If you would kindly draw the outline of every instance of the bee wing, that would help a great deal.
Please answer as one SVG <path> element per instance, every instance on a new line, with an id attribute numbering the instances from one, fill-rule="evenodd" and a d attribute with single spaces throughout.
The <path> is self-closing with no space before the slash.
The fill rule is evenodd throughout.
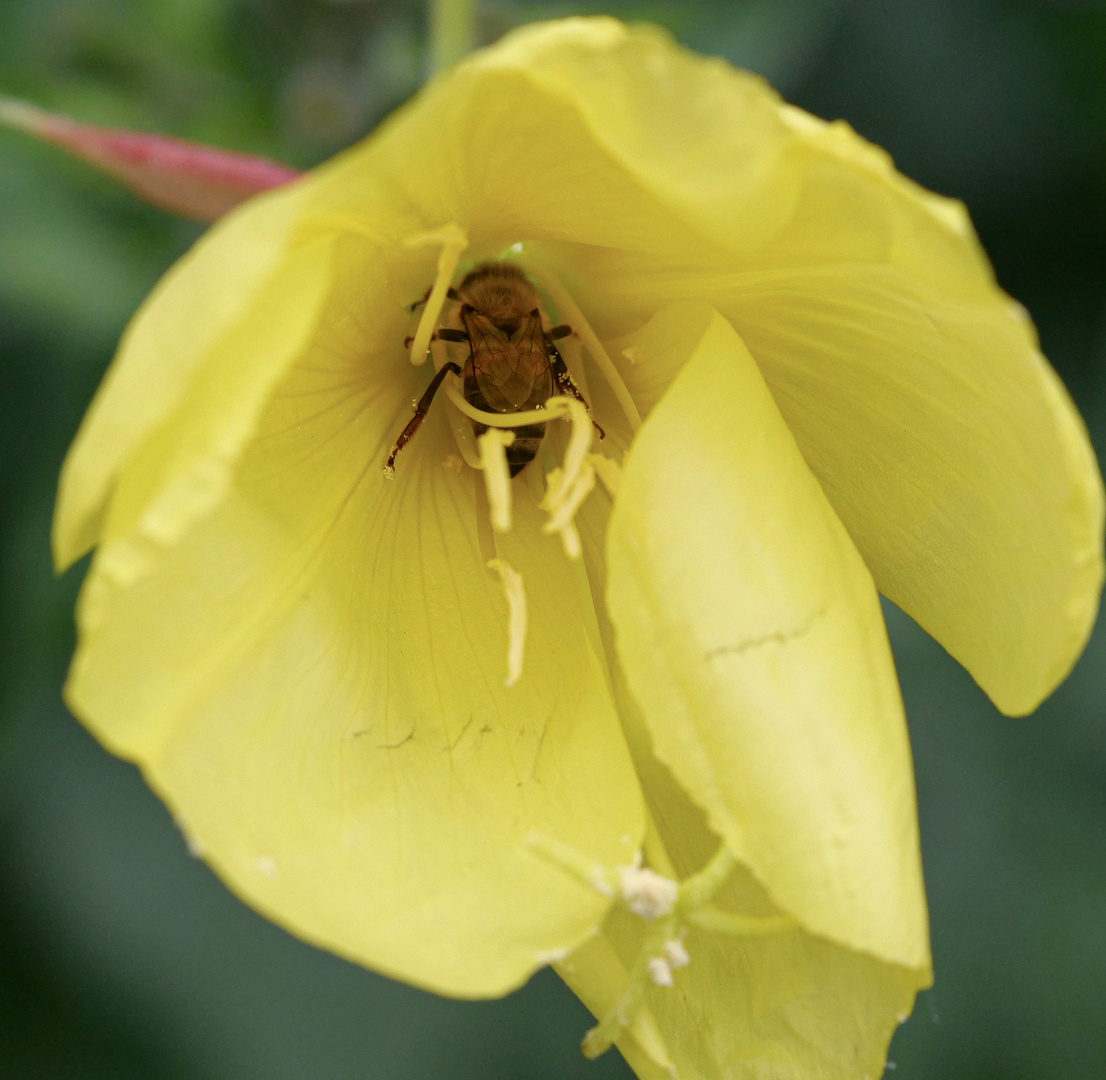
<path id="1" fill-rule="evenodd" d="M 546 347 L 540 315 L 526 315 L 517 331 L 507 340 L 484 315 L 474 314 L 465 319 L 472 347 L 471 361 L 477 385 L 488 407 L 497 412 L 516 412 L 534 408 L 545 403 L 552 394 L 553 383 L 549 356 Z"/>

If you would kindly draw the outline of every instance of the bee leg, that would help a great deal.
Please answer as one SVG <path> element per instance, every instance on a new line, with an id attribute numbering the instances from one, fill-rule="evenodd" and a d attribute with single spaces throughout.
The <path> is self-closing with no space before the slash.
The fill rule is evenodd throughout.
<path id="1" fill-rule="evenodd" d="M 448 328 L 440 328 L 431 335 L 431 341 L 436 340 L 442 340 L 456 342 L 469 342 L 469 338 L 466 332 Z M 414 339 L 413 335 L 404 339 L 404 347 L 409 348 Z"/>
<path id="2" fill-rule="evenodd" d="M 385 476 L 390 478 L 394 473 L 394 464 L 397 455 L 414 436 L 427 413 L 436 394 L 447 374 L 451 373 L 461 375 L 462 369 L 456 364 L 448 361 L 437 373 L 415 406 L 415 414 L 403 430 L 390 450 L 384 469 Z"/>
<path id="3" fill-rule="evenodd" d="M 432 291 L 433 285 L 427 288 L 423 297 L 407 305 L 407 310 L 412 313 L 427 302 Z M 451 300 L 456 300 L 460 298 L 455 289 L 451 287 L 447 290 L 447 297 Z"/>
<path id="4" fill-rule="evenodd" d="M 571 397 L 582 403 L 590 414 L 590 407 L 573 380 L 561 355 L 553 343 L 554 335 L 561 337 L 567 336 L 571 331 L 571 327 L 555 327 L 546 336 L 546 342 L 551 361 L 550 366 L 558 391 L 565 396 Z M 603 429 L 593 418 L 592 423 L 599 434 L 600 440 L 606 437 Z M 566 331 L 558 335 L 557 331 Z"/>

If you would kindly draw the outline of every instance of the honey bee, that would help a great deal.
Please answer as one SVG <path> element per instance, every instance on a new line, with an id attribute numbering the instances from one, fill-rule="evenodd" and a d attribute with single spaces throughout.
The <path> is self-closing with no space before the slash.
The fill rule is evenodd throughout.
<path id="1" fill-rule="evenodd" d="M 573 332 L 567 324 L 544 330 L 539 295 L 520 267 L 504 260 L 479 264 L 464 277 L 457 289 L 450 289 L 446 295 L 458 304 L 458 317 L 463 329 L 439 328 L 433 336 L 440 340 L 468 343 L 470 352 L 463 368 L 452 362 L 444 363 L 415 407 L 415 414 L 391 448 L 385 467 L 386 476 L 393 472 L 396 456 L 416 433 L 445 377 L 451 373 L 461 376 L 465 401 L 481 411 L 509 414 L 539 409 L 556 393 L 587 403 L 572 379 L 555 342 Z M 537 454 L 545 432 L 544 422 L 514 427 L 515 440 L 505 449 L 511 477 L 515 477 Z M 477 438 L 487 431 L 488 426 L 474 420 L 471 425 Z M 605 435 L 596 423 L 601 438 Z"/>

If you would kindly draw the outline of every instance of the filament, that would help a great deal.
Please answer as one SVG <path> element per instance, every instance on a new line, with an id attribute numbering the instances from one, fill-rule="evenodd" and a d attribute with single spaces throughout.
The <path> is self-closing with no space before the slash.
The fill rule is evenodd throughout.
<path id="1" fill-rule="evenodd" d="M 512 568 L 506 560 L 495 558 L 487 563 L 488 568 L 497 572 L 501 578 L 508 605 L 508 640 L 507 675 L 504 685 L 511 688 L 522 675 L 527 624 L 527 608 L 522 576 Z"/>
<path id="2" fill-rule="evenodd" d="M 605 488 L 612 499 L 616 497 L 621 483 L 622 475 L 621 467 L 617 462 L 603 454 L 593 453 L 588 455 L 588 459 Z"/>
<path id="3" fill-rule="evenodd" d="M 502 534 L 511 531 L 512 515 L 512 499 L 509 467 L 504 449 L 514 442 L 514 432 L 495 429 L 490 429 L 477 439 L 480 450 L 481 466 L 484 476 L 493 528 Z"/>
<path id="4" fill-rule="evenodd" d="M 455 223 L 449 223 L 437 229 L 407 237 L 404 241 L 404 246 L 410 248 L 441 244 L 436 276 L 412 341 L 410 355 L 411 364 L 418 366 L 424 363 L 431 338 L 440 319 L 443 306 L 461 255 L 468 245 L 468 239 L 465 230 Z"/>
<path id="5" fill-rule="evenodd" d="M 561 532 L 572 523 L 576 512 L 595 486 L 596 473 L 590 463 L 585 460 L 584 467 L 572 488 L 564 497 L 543 527 L 543 531 L 547 533 Z"/>
<path id="6" fill-rule="evenodd" d="M 641 417 L 630 393 L 603 345 L 569 292 L 552 272 L 529 259 L 512 254 L 512 258 L 517 262 L 546 289 L 557 308 L 561 318 L 570 323 L 578 334 L 614 393 L 633 431 L 637 431 L 641 425 Z"/>
<path id="7" fill-rule="evenodd" d="M 455 379 L 448 379 L 443 388 L 449 399 L 458 410 L 471 419 L 488 427 L 503 428 L 513 428 L 538 423 L 543 423 L 570 414 L 569 403 L 572 399 L 560 396 L 551 397 L 541 409 L 509 413 L 495 413 L 479 409 L 468 403 L 457 389 Z"/>

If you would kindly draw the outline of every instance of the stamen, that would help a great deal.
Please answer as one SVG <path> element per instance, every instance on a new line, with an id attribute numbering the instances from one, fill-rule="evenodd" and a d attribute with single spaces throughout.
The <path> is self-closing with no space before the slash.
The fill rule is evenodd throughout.
<path id="1" fill-rule="evenodd" d="M 496 429 L 490 429 L 477 438 L 491 514 L 492 526 L 500 533 L 510 532 L 512 523 L 512 497 L 509 468 L 505 449 L 514 442 L 515 436 L 513 432 Z"/>
<path id="2" fill-rule="evenodd" d="M 457 388 L 456 379 L 450 378 L 443 387 L 452 404 L 461 412 L 471 419 L 490 427 L 503 428 L 512 428 L 549 421 L 569 414 L 569 398 L 558 396 L 550 398 L 541 409 L 509 413 L 496 413 L 478 409 L 465 400 Z"/>
<path id="3" fill-rule="evenodd" d="M 688 966 L 690 962 L 690 957 L 684 944 L 682 938 L 675 938 L 666 942 L 663 949 L 663 955 L 670 968 L 676 970 Z"/>
<path id="4" fill-rule="evenodd" d="M 549 498 L 551 510 L 561 505 L 577 482 L 591 446 L 593 431 L 590 418 L 584 405 L 573 398 L 566 398 L 568 405 L 568 414 L 572 424 L 572 430 L 563 463 L 563 469 L 558 490 L 550 492 Z"/>
<path id="5" fill-rule="evenodd" d="M 544 287 L 557 307 L 560 318 L 571 324 L 581 338 L 599 369 L 610 385 L 633 431 L 637 431 L 641 424 L 641 416 L 629 391 L 599 339 L 569 292 L 551 271 L 527 258 L 512 257 Z"/>
<path id="6" fill-rule="evenodd" d="M 619 879 L 622 898 L 630 911 L 646 921 L 654 921 L 672 912 L 679 897 L 680 887 L 677 882 L 661 875 L 650 869 L 631 866 L 619 868 Z"/>
<path id="7" fill-rule="evenodd" d="M 578 531 L 573 523 L 569 522 L 560 532 L 562 542 L 566 557 L 570 560 L 574 561 L 580 558 L 582 553 L 582 545 Z"/>
<path id="8" fill-rule="evenodd" d="M 610 896 L 612 876 L 618 883 L 618 896 L 628 909 L 646 922 L 638 953 L 626 976 L 622 995 L 583 1040 L 582 1050 L 589 1059 L 600 1055 L 649 1014 L 643 1011 L 648 982 L 665 988 L 674 985 L 673 972 L 688 965 L 691 960 L 683 940 L 688 925 L 704 930 L 755 938 L 800 930 L 799 924 L 786 915 L 762 917 L 740 915 L 718 909 L 710 902 L 739 863 L 723 843 L 701 871 L 680 882 L 640 865 L 640 856 L 630 865 L 608 871 L 565 843 L 539 834 L 531 834 L 526 843 L 536 852 L 606 896 Z"/>
<path id="9" fill-rule="evenodd" d="M 622 470 L 620 465 L 611 458 L 599 453 L 588 454 L 588 459 L 612 499 L 616 498 L 622 479 Z"/>
<path id="10" fill-rule="evenodd" d="M 614 898 L 615 889 L 606 870 L 602 864 L 589 858 L 577 849 L 555 838 L 539 832 L 532 832 L 525 839 L 526 847 L 542 858 L 556 866 L 606 898 Z"/>
<path id="11" fill-rule="evenodd" d="M 563 398 L 568 404 L 568 411 L 573 427 L 562 468 L 551 470 L 547 477 L 548 489 L 540 506 L 551 514 L 550 520 L 542 527 L 545 533 L 560 533 L 566 556 L 571 560 L 579 559 L 582 551 L 581 542 L 573 521 L 574 515 L 595 484 L 595 473 L 588 461 L 588 453 L 593 435 L 593 430 L 587 410 L 580 402 L 570 398 Z"/>
<path id="12" fill-rule="evenodd" d="M 589 462 L 585 460 L 583 469 L 571 491 L 568 492 L 549 520 L 543 526 L 543 532 L 548 534 L 563 532 L 568 526 L 573 524 L 573 519 L 580 506 L 595 487 L 595 471 Z"/>
<path id="13" fill-rule="evenodd" d="M 465 230 L 455 223 L 449 223 L 439 228 L 407 237 L 403 242 L 405 247 L 412 248 L 433 245 L 441 245 L 436 276 L 411 345 L 410 358 L 412 364 L 417 366 L 424 363 L 432 335 L 439 322 L 448 291 L 462 253 L 469 244 Z"/>
<path id="14" fill-rule="evenodd" d="M 511 688 L 522 675 L 527 619 L 526 601 L 522 577 L 503 559 L 497 558 L 489 561 L 486 566 L 498 573 L 502 581 L 508 605 L 508 640 L 507 675 L 504 685 Z"/>

